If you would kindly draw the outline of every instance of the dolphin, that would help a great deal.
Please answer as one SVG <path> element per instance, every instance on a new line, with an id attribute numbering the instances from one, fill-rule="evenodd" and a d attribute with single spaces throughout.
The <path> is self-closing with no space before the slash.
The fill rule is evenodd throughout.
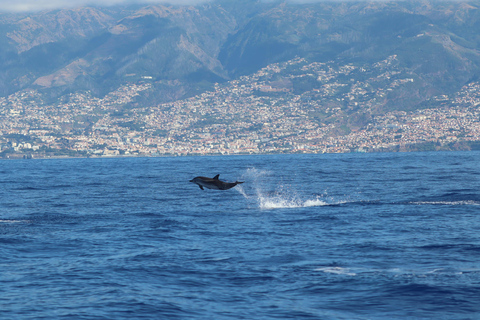
<path id="1" fill-rule="evenodd" d="M 196 184 L 200 187 L 200 189 L 204 190 L 204 187 L 210 189 L 222 190 L 226 190 L 230 189 L 234 187 L 238 184 L 241 184 L 245 182 L 241 182 L 237 181 L 233 183 L 224 182 L 220 180 L 219 179 L 219 174 L 218 174 L 213 178 L 198 176 L 189 181 Z"/>

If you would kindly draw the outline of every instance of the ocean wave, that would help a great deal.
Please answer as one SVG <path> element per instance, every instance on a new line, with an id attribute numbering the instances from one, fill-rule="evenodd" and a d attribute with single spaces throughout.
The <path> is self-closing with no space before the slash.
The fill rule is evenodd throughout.
<path id="1" fill-rule="evenodd" d="M 16 220 L 2 219 L 4 220 L 0 220 L 0 223 L 12 223 L 10 224 L 17 223 L 28 223 L 31 221 L 25 220 Z"/>
<path id="2" fill-rule="evenodd" d="M 357 274 L 353 272 L 351 272 L 349 268 L 335 267 L 321 267 L 323 268 L 318 268 L 314 270 L 316 271 L 320 271 L 326 273 L 339 275 L 356 276 Z"/>
<path id="3" fill-rule="evenodd" d="M 325 267 L 314 268 L 314 271 L 322 272 L 327 274 L 353 276 L 367 276 L 377 277 L 378 275 L 391 276 L 395 278 L 404 277 L 418 277 L 423 278 L 431 276 L 456 276 L 469 275 L 480 276 L 480 269 L 476 268 L 461 268 L 435 267 L 423 269 L 404 269 L 400 268 L 378 269 L 348 267 L 330 266 Z"/>
<path id="4" fill-rule="evenodd" d="M 419 205 L 441 205 L 460 206 L 466 206 L 464 205 L 471 206 L 478 206 L 480 205 L 480 201 L 470 200 L 463 200 L 459 201 L 418 201 L 410 202 L 410 204 Z"/>

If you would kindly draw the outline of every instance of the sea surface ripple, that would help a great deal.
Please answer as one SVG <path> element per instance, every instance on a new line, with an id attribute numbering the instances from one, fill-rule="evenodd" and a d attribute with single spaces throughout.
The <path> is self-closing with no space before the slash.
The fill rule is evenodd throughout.
<path id="1" fill-rule="evenodd" d="M 480 153 L 476 152 L 426 153 L 298 155 L 31 160 L 0 161 L 0 319 L 480 319 Z M 214 177 L 217 173 L 225 181 L 242 181 L 246 182 L 228 191 L 202 190 L 188 181 L 198 175 Z"/>

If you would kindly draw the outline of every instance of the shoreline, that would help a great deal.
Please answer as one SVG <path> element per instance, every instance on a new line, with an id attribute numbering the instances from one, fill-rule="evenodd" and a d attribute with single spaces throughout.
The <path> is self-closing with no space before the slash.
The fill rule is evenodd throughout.
<path id="1" fill-rule="evenodd" d="M 440 144 L 433 142 L 421 143 L 404 146 L 399 145 L 386 148 L 359 148 L 351 150 L 335 151 L 328 152 L 319 150 L 291 152 L 256 152 L 234 153 L 207 153 L 203 154 L 192 152 L 193 153 L 148 154 L 144 153 L 124 155 L 86 155 L 38 154 L 30 152 L 20 153 L 19 152 L 9 153 L 0 157 L 0 160 L 37 160 L 60 159 L 108 159 L 131 158 L 157 158 L 168 157 L 217 156 L 234 156 L 257 155 L 274 155 L 313 154 L 337 154 L 360 153 L 398 153 L 421 152 L 444 152 L 467 151 L 480 151 L 480 141 L 457 141 L 456 143 L 446 144 Z M 63 152 L 70 152 L 69 150 L 64 150 Z M 58 152 L 62 152 L 60 149 Z"/>

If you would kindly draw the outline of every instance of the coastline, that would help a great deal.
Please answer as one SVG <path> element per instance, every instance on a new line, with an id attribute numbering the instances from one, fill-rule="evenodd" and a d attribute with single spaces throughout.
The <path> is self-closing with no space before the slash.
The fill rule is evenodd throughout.
<path id="1" fill-rule="evenodd" d="M 286 151 L 252 152 L 218 153 L 220 152 L 204 153 L 195 152 L 179 153 L 157 153 L 153 154 L 149 153 L 121 154 L 114 155 L 109 153 L 105 154 L 76 154 L 70 155 L 61 153 L 72 153 L 72 150 L 58 150 L 58 153 L 52 152 L 48 154 L 44 153 L 26 152 L 13 152 L 0 155 L 0 160 L 31 160 L 40 159 L 44 160 L 53 159 L 97 159 L 120 158 L 162 157 L 178 157 L 201 156 L 232 156 L 255 155 L 303 154 L 336 154 L 359 153 L 387 153 L 428 152 L 444 152 L 467 151 L 480 151 L 480 140 L 478 141 L 458 141 L 450 143 L 431 142 L 427 142 L 405 145 L 397 145 L 390 147 L 378 147 L 374 146 L 367 148 L 360 148 L 337 150 L 308 150 Z"/>

